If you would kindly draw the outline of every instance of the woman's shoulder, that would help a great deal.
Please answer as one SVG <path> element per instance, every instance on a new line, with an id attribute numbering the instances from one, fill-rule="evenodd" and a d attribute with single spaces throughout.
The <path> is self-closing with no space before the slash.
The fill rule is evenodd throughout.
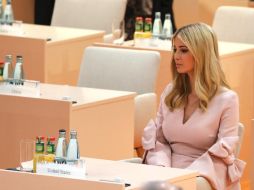
<path id="1" fill-rule="evenodd" d="M 231 103 L 238 102 L 238 96 L 236 92 L 232 90 L 225 87 L 221 87 L 218 92 L 216 96 L 215 97 L 220 103 L 224 103 L 223 102 L 227 103 Z"/>
<path id="2" fill-rule="evenodd" d="M 173 84 L 171 83 L 169 83 L 165 88 L 161 95 L 161 97 L 165 97 L 171 92 L 173 88 Z"/>
<path id="3" fill-rule="evenodd" d="M 230 98 L 228 97 L 234 98 L 238 98 L 238 96 L 236 92 L 230 89 L 225 87 L 221 87 L 218 92 L 218 95 L 222 97 L 223 98 Z"/>

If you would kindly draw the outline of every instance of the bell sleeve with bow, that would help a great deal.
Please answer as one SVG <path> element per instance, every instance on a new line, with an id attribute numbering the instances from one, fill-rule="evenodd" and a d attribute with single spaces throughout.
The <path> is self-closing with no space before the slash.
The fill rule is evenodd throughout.
<path id="1" fill-rule="evenodd" d="M 212 185 L 215 189 L 222 190 L 240 190 L 239 181 L 242 175 L 246 163 L 242 161 L 235 157 L 234 151 L 237 144 L 239 140 L 238 131 L 239 110 L 238 99 L 237 95 L 233 94 L 228 101 L 227 106 L 225 107 L 221 117 L 219 129 L 218 134 L 218 138 L 215 144 L 210 147 L 207 152 L 206 152 L 193 162 L 187 169 L 197 170 L 200 174 L 202 176 L 209 180 Z"/>

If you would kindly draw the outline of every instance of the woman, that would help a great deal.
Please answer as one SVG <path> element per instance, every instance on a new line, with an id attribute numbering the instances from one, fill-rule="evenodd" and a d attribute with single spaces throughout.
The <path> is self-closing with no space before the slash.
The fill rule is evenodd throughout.
<path id="1" fill-rule="evenodd" d="M 245 164 L 244 162 L 239 160 L 234 157 L 234 149 L 238 140 L 239 107 L 237 94 L 230 89 L 223 72 L 219 63 L 218 45 L 216 36 L 212 30 L 207 24 L 200 23 L 185 26 L 176 31 L 172 39 L 173 47 L 173 58 L 171 62 L 171 68 L 173 76 L 173 81 L 166 88 L 162 94 L 158 113 L 155 121 L 150 121 L 144 131 L 144 135 L 142 139 L 144 148 L 147 152 L 145 160 L 147 164 L 179 168 L 183 168 L 197 170 L 201 176 L 196 179 L 204 182 L 210 189 L 227 190 L 235 190 L 239 189 L 239 180 L 242 174 Z M 202 184 L 198 182 L 197 185 Z"/>

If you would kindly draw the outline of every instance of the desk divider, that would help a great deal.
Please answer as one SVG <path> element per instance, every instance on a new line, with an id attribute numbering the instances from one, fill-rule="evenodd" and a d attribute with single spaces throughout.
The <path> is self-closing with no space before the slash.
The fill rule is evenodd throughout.
<path id="1" fill-rule="evenodd" d="M 38 174 L 20 172 L 10 171 L 0 169 L 0 189 L 7 189 L 12 190 L 16 189 L 37 190 L 57 190 L 55 189 L 68 190 L 74 189 L 77 190 L 124 190 L 125 188 L 123 184 L 92 180 L 87 180 L 75 179 L 60 177 L 40 175 Z"/>

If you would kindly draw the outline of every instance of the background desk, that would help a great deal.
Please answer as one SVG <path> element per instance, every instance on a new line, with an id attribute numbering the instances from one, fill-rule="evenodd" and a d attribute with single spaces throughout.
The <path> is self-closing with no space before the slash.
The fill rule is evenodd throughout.
<path id="1" fill-rule="evenodd" d="M 76 85 L 79 74 L 79 70 L 83 53 L 85 47 L 95 42 L 102 42 L 104 33 L 103 31 L 88 30 L 48 26 L 37 25 L 23 24 L 24 35 L 20 36 L 2 33 L 0 33 L 0 60 L 3 60 L 6 54 L 12 54 L 14 57 L 14 64 L 16 60 L 16 55 L 22 55 L 24 60 L 24 70 L 26 79 L 35 80 L 42 82 L 48 83 L 63 84 Z"/>
<path id="2" fill-rule="evenodd" d="M 121 159 L 133 157 L 134 137 L 134 101 L 135 93 L 129 92 L 96 89 L 75 87 L 60 85 L 41 84 L 41 96 L 38 98 L 33 98 L 14 96 L 0 95 L 0 103 L 1 107 L 0 112 L 1 129 L 0 136 L 0 168 L 14 167 L 19 165 L 19 141 L 26 138 L 33 139 L 37 136 L 53 136 L 58 137 L 58 130 L 62 128 L 67 130 L 67 136 L 69 139 L 69 131 L 73 129 L 77 130 L 80 147 L 80 155 L 85 156 L 107 159 Z M 74 105 L 69 101 L 60 100 L 65 96 L 69 96 L 73 100 L 78 101 Z"/>
<path id="3" fill-rule="evenodd" d="M 138 190 L 142 184 L 150 180 L 164 180 L 175 185 L 180 186 L 185 190 L 196 190 L 196 177 L 198 173 L 194 171 L 173 168 L 154 166 L 138 164 L 129 163 L 117 161 L 113 161 L 89 158 L 85 158 L 86 162 L 87 172 L 87 180 L 81 180 L 46 176 L 36 174 L 32 174 L 15 172 L 0 170 L 0 189 L 17 190 L 15 189 L 38 190 L 56 190 L 54 189 L 69 190 L 71 189 L 80 190 Z M 119 184 L 99 181 L 101 179 L 106 179 L 111 180 L 117 178 L 115 177 L 119 177 L 127 182 L 131 184 L 131 186 L 126 188 Z"/>
<path id="4" fill-rule="evenodd" d="M 254 188 L 254 176 L 251 177 L 250 171 L 253 164 L 253 159 L 251 153 L 251 146 L 254 146 L 251 140 L 251 120 L 254 116 L 254 45 L 250 44 L 246 44 L 226 42 L 219 42 L 220 61 L 225 74 L 228 81 L 233 90 L 236 91 L 239 97 L 240 107 L 240 121 L 245 125 L 244 139 L 241 148 L 240 158 L 248 163 L 243 177 L 241 181 L 242 189 L 249 190 L 250 188 L 251 180 L 253 183 Z M 160 96 L 163 90 L 168 83 L 172 80 L 170 63 L 172 56 L 171 47 L 166 48 L 146 47 L 135 47 L 129 46 L 129 44 L 121 46 L 97 43 L 93 45 L 102 46 L 124 48 L 129 48 L 151 50 L 160 52 L 161 59 L 159 73 L 156 84 L 157 103 L 160 101 Z"/>

